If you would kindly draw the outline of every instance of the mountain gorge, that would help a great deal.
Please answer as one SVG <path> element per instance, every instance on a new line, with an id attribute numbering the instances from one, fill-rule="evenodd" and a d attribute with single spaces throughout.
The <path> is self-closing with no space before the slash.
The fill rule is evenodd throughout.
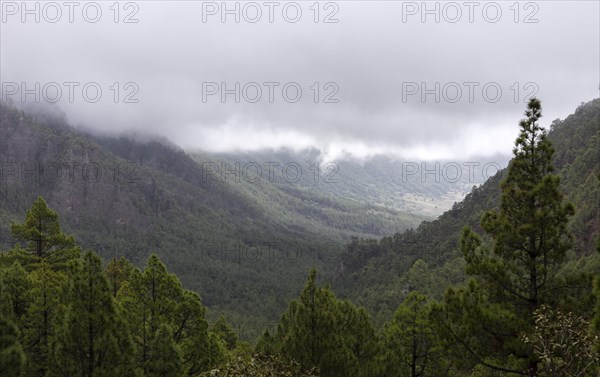
<path id="1" fill-rule="evenodd" d="M 240 152 L 225 154 L 187 153 L 162 140 L 138 141 L 90 134 L 71 128 L 64 119 L 30 114 L 3 105 L 1 116 L 1 185 L 0 326 L 13 346 L 0 349 L 0 361 L 19 354 L 7 363 L 32 375 L 70 375 L 99 354 L 94 369 L 120 375 L 253 376 L 280 375 L 337 377 L 358 376 L 480 376 L 503 375 L 551 376 L 557 367 L 563 375 L 593 377 L 600 369 L 596 350 L 600 325 L 599 297 L 600 247 L 600 98 L 580 105 L 572 116 L 552 122 L 547 135 L 538 124 L 540 101 L 530 100 L 512 158 L 507 169 L 500 170 L 435 219 L 411 210 L 431 211 L 472 183 L 472 175 L 452 180 L 443 168 L 434 173 L 423 165 L 380 158 L 365 162 L 343 160 L 336 166 L 318 160 L 319 151 Z M 492 161 L 487 160 L 471 172 L 483 176 Z M 431 197 L 434 207 L 424 205 L 420 197 Z M 103 345 L 99 352 L 81 345 Z M 539 348 L 554 344 L 560 351 Z M 406 172 L 418 181 L 406 181 Z"/>
<path id="2" fill-rule="evenodd" d="M 276 175 L 269 179 L 267 168 L 259 179 L 252 180 L 243 168 L 249 164 L 245 156 L 217 156 L 198 153 L 190 155 L 163 140 L 136 141 L 125 137 L 118 138 L 89 134 L 73 128 L 58 114 L 28 113 L 3 105 L 1 111 L 1 149 L 2 171 L 0 236 L 5 250 L 15 245 L 9 231 L 11 221 L 20 221 L 23 213 L 39 195 L 45 198 L 64 220 L 65 230 L 75 235 L 81 246 L 95 250 L 105 258 L 124 256 L 139 266 L 154 251 L 179 275 L 186 286 L 199 292 L 214 314 L 226 313 L 236 325 L 250 327 L 248 336 L 255 337 L 263 326 L 275 320 L 293 293 L 301 284 L 309 267 L 317 267 L 326 278 L 333 275 L 335 262 L 351 237 L 377 237 L 415 227 L 428 216 L 360 199 L 360 192 L 342 196 L 337 188 L 349 179 L 344 166 L 336 169 L 340 176 L 333 181 L 326 171 L 315 171 L 316 155 L 310 164 L 298 154 L 263 156 L 262 164 L 275 161 L 280 165 Z M 292 170 L 284 178 L 282 167 L 287 164 L 297 165 L 302 175 L 299 183 L 293 182 Z M 392 186 L 378 190 L 378 194 L 393 196 Z M 368 175 L 357 164 L 353 164 L 354 173 Z M 220 174 L 221 167 L 231 173 Z M 260 305 L 266 299 L 270 304 Z"/>
<path id="3" fill-rule="evenodd" d="M 317 267 L 325 280 L 333 281 L 336 290 L 384 317 L 402 300 L 406 273 L 417 259 L 434 259 L 431 266 L 461 263 L 455 251 L 460 230 L 466 223 L 477 227 L 482 211 L 496 206 L 502 170 L 478 188 L 486 173 L 506 164 L 501 157 L 471 163 L 471 172 L 458 162 L 425 163 L 403 162 L 381 157 L 365 161 L 348 159 L 335 163 L 319 161 L 319 150 L 293 151 L 234 152 L 211 155 L 200 152 L 188 154 L 163 140 L 136 141 L 125 137 L 116 138 L 77 131 L 60 116 L 31 115 L 10 107 L 2 106 L 2 221 L 0 231 L 5 249 L 12 246 L 8 224 L 17 220 L 39 194 L 65 219 L 66 230 L 75 234 L 80 245 L 96 250 L 105 258 L 124 256 L 138 265 L 154 251 L 179 275 L 186 286 L 199 292 L 214 314 L 224 313 L 251 338 L 257 336 L 261 328 L 275 320 L 301 282 L 308 268 Z M 550 136 L 556 147 L 555 162 L 566 192 L 577 207 L 581 207 L 571 225 L 580 240 L 578 254 L 589 249 L 598 232 L 598 206 L 582 206 L 598 197 L 598 187 L 593 171 L 598 148 L 597 117 L 598 99 L 582 106 L 566 120 L 553 122 Z M 425 221 L 438 211 L 472 187 L 472 192 L 433 222 Z M 443 166 L 461 166 L 459 179 L 449 180 Z M 446 283 L 457 282 L 464 276 L 450 276 Z M 286 284 L 278 284 L 285 275 Z M 266 299 L 270 304 L 260 305 Z"/>

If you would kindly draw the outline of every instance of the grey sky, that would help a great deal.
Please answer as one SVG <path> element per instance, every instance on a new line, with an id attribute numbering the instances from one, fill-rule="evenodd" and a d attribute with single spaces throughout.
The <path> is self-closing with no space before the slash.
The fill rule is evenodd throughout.
<path id="1" fill-rule="evenodd" d="M 22 23 L 21 2 L 2 1 L 1 48 L 1 74 L 5 97 L 21 103 L 21 87 L 17 94 L 11 83 L 26 83 L 30 90 L 39 81 L 41 103 L 54 98 L 55 87 L 47 83 L 58 82 L 63 94 L 59 104 L 72 122 L 110 133 L 125 131 L 163 135 L 186 149 L 220 150 L 318 146 L 331 160 L 346 152 L 359 156 L 385 152 L 405 158 L 451 159 L 510 152 L 527 96 L 535 90 L 543 103 L 545 125 L 572 112 L 579 103 L 597 97 L 600 81 L 600 10 L 598 1 L 559 1 L 509 2 L 428 2 L 428 9 L 438 8 L 439 23 L 431 13 L 422 23 L 422 2 L 380 1 L 320 2 L 318 17 L 313 2 L 226 2 L 230 10 L 239 4 L 240 22 L 236 23 L 231 13 L 222 24 L 222 2 L 180 1 L 142 1 L 120 4 L 118 16 L 112 2 L 97 2 L 103 13 L 96 24 L 83 19 L 84 1 L 73 6 L 73 23 L 69 22 L 69 8 L 58 1 L 63 16 L 55 23 L 48 22 L 57 16 L 55 5 L 28 1 L 31 10 L 39 3 L 39 24 L 31 13 Z M 240 83 L 240 103 L 235 102 L 234 94 L 228 94 L 223 104 L 219 93 L 209 96 L 206 91 L 224 82 L 230 90 Z M 92 104 L 81 95 L 81 88 L 88 82 L 96 82 L 102 90 L 102 99 Z M 302 97 L 295 103 L 287 102 L 281 90 L 288 82 L 288 100 L 294 99 L 296 86 L 302 88 Z M 438 82 L 439 104 L 432 93 L 421 99 L 421 83 L 434 92 Z M 69 88 L 62 83 L 75 81 L 73 103 L 69 103 Z M 137 89 L 133 98 L 140 103 L 124 103 L 124 96 Z M 86 7 L 88 19 L 95 18 L 95 4 Z M 119 82 L 119 104 L 114 102 L 114 82 Z M 262 98 L 253 104 L 256 88 L 256 82 L 262 91 Z M 263 15 L 256 23 L 247 22 L 256 17 L 257 4 Z M 297 7 L 303 11 L 298 22 L 292 23 Z M 318 103 L 314 103 L 315 82 L 319 83 Z M 324 103 L 326 96 L 338 90 L 331 98 L 338 103 Z M 328 14 L 338 23 L 322 22 Z M 502 89 L 502 96 L 494 103 L 497 88 Z M 269 87 L 274 88 L 273 104 L 269 100 Z M 130 14 L 137 23 L 122 22 Z M 273 23 L 269 22 L 269 10 L 273 11 Z M 457 87 L 463 94 L 457 101 Z M 470 87 L 473 91 L 472 104 L 469 98 Z M 488 97 L 481 91 L 486 85 Z"/>

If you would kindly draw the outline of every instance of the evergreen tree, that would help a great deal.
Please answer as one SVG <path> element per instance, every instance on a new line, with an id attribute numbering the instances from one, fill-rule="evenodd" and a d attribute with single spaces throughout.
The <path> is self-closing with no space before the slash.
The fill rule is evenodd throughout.
<path id="1" fill-rule="evenodd" d="M 336 332 L 343 334 L 343 344 L 349 351 L 355 368 L 351 375 L 362 377 L 367 377 L 379 374 L 382 369 L 378 358 L 381 354 L 381 345 L 366 309 L 362 307 L 358 308 L 348 300 L 339 302 L 339 310 L 342 315 L 338 319 L 336 326 Z"/>
<path id="2" fill-rule="evenodd" d="M 288 358 L 298 361 L 305 370 L 317 366 L 324 375 L 332 377 L 343 376 L 368 376 L 376 374 L 375 357 L 379 351 L 376 335 L 367 315 L 363 309 L 358 309 L 348 302 L 338 301 L 330 290 L 316 285 L 316 271 L 312 270 L 309 274 L 307 282 L 298 300 L 293 300 L 282 317 L 278 326 L 276 337 L 277 348 Z"/>
<path id="3" fill-rule="evenodd" d="M 470 356 L 471 361 L 495 371 L 538 377 L 538 360 L 531 347 L 521 342 L 520 335 L 531 331 L 534 325 L 534 314 L 541 304 L 552 302 L 558 288 L 556 275 L 571 244 L 571 237 L 567 230 L 567 221 L 574 211 L 572 205 L 563 203 L 563 197 L 559 190 L 559 178 L 553 174 L 552 158 L 553 149 L 544 129 L 539 126 L 538 121 L 541 116 L 540 100 L 532 99 L 527 106 L 526 117 L 520 124 L 520 134 L 515 143 L 514 157 L 508 169 L 508 175 L 501 185 L 502 191 L 499 210 L 485 213 L 481 222 L 482 228 L 493 238 L 492 247 L 469 228 L 464 229 L 461 240 L 461 249 L 467 263 L 467 272 L 474 277 L 466 287 L 457 290 L 451 289 L 446 293 L 444 305 L 433 312 L 440 326 L 439 331 L 449 340 L 455 342 L 462 353 Z"/>
<path id="4" fill-rule="evenodd" d="M 0 317 L 7 319 L 12 319 L 16 316 L 14 314 L 12 301 L 5 282 L 4 279 L 4 271 L 0 269 Z"/>
<path id="5" fill-rule="evenodd" d="M 119 290 L 124 283 L 129 280 L 133 267 L 129 261 L 126 258 L 122 257 L 118 259 L 115 257 L 111 259 L 111 260 L 106 267 L 105 271 L 111 285 L 112 289 L 113 297 L 117 297 L 117 294 Z"/>
<path id="6" fill-rule="evenodd" d="M 130 281 L 120 288 L 117 298 L 127 314 L 127 318 L 138 353 L 137 359 L 140 367 L 144 369 L 144 375 L 148 374 L 147 365 L 150 356 L 151 340 L 161 323 L 166 321 L 165 316 L 173 312 L 177 296 L 181 295 L 181 288 L 173 275 L 167 273 L 166 267 L 152 254 L 143 273 L 138 270 L 133 270 L 130 276 Z"/>
<path id="7" fill-rule="evenodd" d="M 203 361 L 202 370 L 210 370 L 225 363 L 229 356 L 227 349 L 226 343 L 217 335 L 209 331 L 208 336 L 208 350 L 204 354 L 202 359 Z"/>
<path id="8" fill-rule="evenodd" d="M 26 314 L 28 308 L 31 302 L 31 291 L 32 285 L 30 277 L 21 264 L 15 261 L 9 268 L 0 268 L 0 285 L 2 286 L 3 298 L 3 303 L 4 303 L 10 306 L 9 312 L 4 314 L 10 318 L 14 319 L 16 324 L 21 324 L 22 317 Z"/>
<path id="9" fill-rule="evenodd" d="M 177 302 L 175 312 L 170 322 L 175 330 L 173 336 L 176 343 L 182 350 L 184 357 L 184 371 L 186 375 L 193 376 L 214 366 L 213 360 L 221 360 L 222 356 L 210 353 L 223 350 L 212 343 L 215 341 L 210 338 L 208 330 L 208 324 L 205 318 L 206 309 L 202 304 L 199 295 L 193 291 L 184 290 L 179 302 Z"/>
<path id="10" fill-rule="evenodd" d="M 151 340 L 162 324 L 168 325 L 173 331 L 172 336 L 175 343 L 183 353 L 183 366 L 185 374 L 192 376 L 213 366 L 211 360 L 221 360 L 222 357 L 213 353 L 223 350 L 211 342 L 205 317 L 205 310 L 197 294 L 183 289 L 179 280 L 176 276 L 168 272 L 165 266 L 156 255 L 151 255 L 143 272 L 134 269 L 130 275 L 129 281 L 124 283 L 119 290 L 117 297 L 125 311 L 132 335 L 137 347 L 139 365 L 148 374 L 148 363 L 152 348 Z"/>
<path id="11" fill-rule="evenodd" d="M 173 334 L 167 325 L 163 323 L 159 327 L 151 344 L 147 370 L 148 370 L 147 377 L 181 377 L 183 374 L 183 364 L 181 352 L 179 348 L 175 343 L 173 339 Z"/>
<path id="12" fill-rule="evenodd" d="M 63 317 L 58 325 L 51 352 L 51 371 L 54 376 L 83 376 L 87 377 L 108 376 L 135 376 L 135 371 L 133 365 L 133 350 L 128 331 L 123 331 L 123 323 L 116 308 L 108 281 L 102 270 L 100 258 L 89 251 L 84 256 L 81 267 L 76 274 L 67 296 L 68 307 L 64 310 Z"/>
<path id="13" fill-rule="evenodd" d="M 20 377 L 24 371 L 25 359 L 25 354 L 19 341 L 19 332 L 18 327 L 0 314 L 0 375 L 6 377 Z"/>
<path id="14" fill-rule="evenodd" d="M 49 208 L 40 196 L 26 213 L 25 221 L 20 224 L 12 223 L 11 230 L 14 238 L 25 243 L 24 248 L 19 244 L 0 257 L 0 265 L 4 266 L 1 274 L 6 293 L 11 304 L 15 322 L 20 327 L 23 347 L 27 356 L 27 374 L 33 376 L 46 376 L 48 368 L 49 347 L 54 331 L 53 324 L 58 310 L 62 307 L 64 289 L 75 268 L 79 251 L 72 236 L 67 236 L 61 231 L 57 213 Z"/>
<path id="15" fill-rule="evenodd" d="M 443 356 L 440 352 L 433 329 L 428 316 L 429 308 L 427 297 L 417 292 L 411 292 L 405 299 L 395 313 L 393 319 L 384 329 L 384 336 L 386 351 L 387 376 L 434 377 L 440 377 L 448 374 L 444 372 L 440 358 Z"/>
<path id="16" fill-rule="evenodd" d="M 328 290 L 316 286 L 316 271 L 312 270 L 309 274 L 308 279 L 298 301 L 294 300 L 290 303 L 287 311 L 282 317 L 277 329 L 276 338 L 284 354 L 297 361 L 306 369 L 318 365 L 326 376 L 333 367 L 327 364 L 334 362 L 333 352 L 343 352 L 334 341 L 334 321 L 332 309 L 335 305 L 334 295 Z"/>
<path id="17" fill-rule="evenodd" d="M 79 250 L 75 245 L 74 237 L 65 235 L 61 230 L 58 218 L 58 214 L 47 206 L 43 198 L 39 197 L 27 212 L 24 223 L 18 224 L 12 222 L 11 229 L 14 238 L 20 241 L 26 242 L 26 250 L 35 258 L 34 261 L 45 260 L 57 267 L 62 267 L 71 260 L 79 255 Z"/>
<path id="18" fill-rule="evenodd" d="M 265 330 L 259 339 L 255 348 L 255 351 L 260 354 L 268 355 L 272 355 L 276 353 L 276 345 L 275 338 L 271 334 L 267 328 Z"/>
<path id="19" fill-rule="evenodd" d="M 45 377 L 48 370 L 48 362 L 50 343 L 54 333 L 54 325 L 56 318 L 61 317 L 58 313 L 63 306 L 65 300 L 63 294 L 68 283 L 67 275 L 54 270 L 47 261 L 43 260 L 30 274 L 32 288 L 30 292 L 31 301 L 26 313 L 22 318 L 23 343 L 27 356 L 27 375 Z"/>
<path id="20" fill-rule="evenodd" d="M 210 331 L 216 334 L 222 338 L 225 342 L 228 350 L 232 350 L 236 347 L 238 340 L 237 335 L 229 323 L 225 319 L 225 318 L 222 314 L 212 326 L 211 325 Z"/>

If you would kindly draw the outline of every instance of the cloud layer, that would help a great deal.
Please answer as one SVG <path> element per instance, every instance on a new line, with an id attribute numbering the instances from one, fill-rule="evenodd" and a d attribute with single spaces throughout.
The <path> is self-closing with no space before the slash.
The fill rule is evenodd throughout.
<path id="1" fill-rule="evenodd" d="M 22 103 L 23 88 L 31 90 L 24 100 L 46 102 L 61 96 L 58 103 L 72 122 L 110 133 L 130 131 L 163 135 L 184 148 L 222 151 L 285 147 L 292 148 L 318 147 L 332 157 L 347 153 L 360 157 L 380 153 L 408 158 L 443 159 L 509 153 L 528 96 L 535 93 L 543 102 L 546 126 L 555 118 L 566 116 L 581 102 L 598 96 L 600 57 L 599 2 L 519 2 L 428 2 L 425 10 L 421 2 L 360 1 L 344 2 L 236 2 L 148 1 L 121 3 L 116 10 L 112 2 L 80 3 L 70 11 L 61 3 L 28 3 L 30 15 L 21 8 L 21 2 L 2 2 L 1 69 L 3 96 Z M 103 95 L 94 103 L 98 89 Z"/>

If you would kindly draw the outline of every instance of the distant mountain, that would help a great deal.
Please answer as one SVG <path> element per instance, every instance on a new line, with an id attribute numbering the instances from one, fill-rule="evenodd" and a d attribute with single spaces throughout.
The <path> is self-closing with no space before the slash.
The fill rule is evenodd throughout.
<path id="1" fill-rule="evenodd" d="M 302 168 L 304 174 L 295 182 L 289 182 L 283 174 L 276 174 L 273 181 L 277 187 L 293 187 L 297 189 L 313 189 L 324 193 L 396 209 L 405 212 L 436 217 L 452 207 L 453 203 L 461 200 L 471 191 L 472 187 L 482 184 L 488 178 L 507 165 L 510 158 L 509 154 L 483 158 L 472 158 L 467 161 L 405 161 L 381 155 L 361 160 L 350 157 L 345 157 L 335 161 L 325 161 L 319 150 L 314 149 L 295 152 L 290 150 L 222 153 L 215 155 L 231 167 L 236 163 L 246 166 L 255 162 L 264 167 L 268 164 L 277 164 L 281 170 L 288 164 L 298 163 Z M 314 175 L 318 168 L 321 175 L 318 180 Z M 268 174 L 267 169 L 263 168 L 263 175 Z M 321 164 L 317 169 L 315 163 Z"/>
<path id="2" fill-rule="evenodd" d="M 434 297 L 441 295 L 448 284 L 460 282 L 464 277 L 458 245 L 461 229 L 467 225 L 476 229 L 481 234 L 485 233 L 479 227 L 480 217 L 486 211 L 497 207 L 500 196 L 500 183 L 508 170 L 504 169 L 480 186 L 473 189 L 465 198 L 435 220 L 422 223 L 415 231 L 410 230 L 377 240 L 354 240 L 349 244 L 337 269 L 337 277 L 333 287 L 337 292 L 383 316 L 389 315 L 392 308 L 396 308 L 412 285 L 421 278 L 421 288 Z M 561 190 L 574 205 L 577 210 L 569 225 L 576 239 L 573 252 L 575 256 L 588 255 L 594 251 L 596 241 L 600 235 L 600 98 L 579 105 L 575 113 L 562 120 L 555 120 L 551 125 L 549 136 L 555 150 L 554 159 L 555 173 L 561 177 Z M 415 265 L 419 258 L 427 263 Z M 515 121 L 515 138 L 518 133 Z"/>

